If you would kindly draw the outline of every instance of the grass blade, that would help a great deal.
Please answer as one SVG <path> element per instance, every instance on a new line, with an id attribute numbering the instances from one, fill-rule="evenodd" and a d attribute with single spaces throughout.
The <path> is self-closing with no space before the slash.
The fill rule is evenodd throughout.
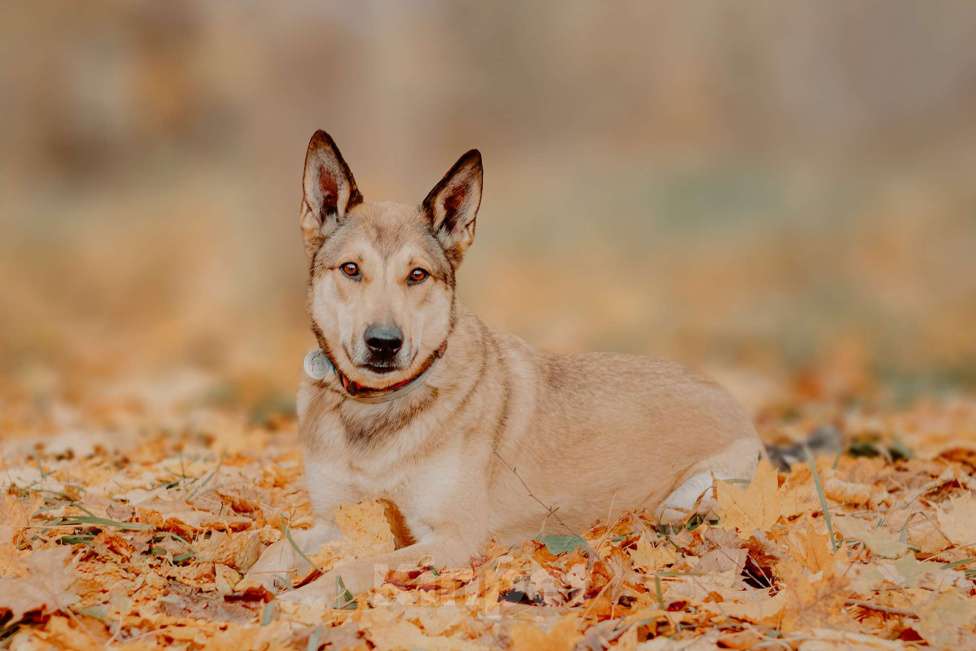
<path id="1" fill-rule="evenodd" d="M 315 563 L 300 547 L 294 539 L 291 533 L 290 527 L 285 523 L 283 526 L 283 532 L 286 538 L 295 551 L 314 569 L 319 569 Z"/>
<path id="2" fill-rule="evenodd" d="M 335 606 L 336 609 L 356 610 L 357 604 L 353 594 L 348 589 L 340 576 L 336 576 L 337 596 Z"/>
<path id="3" fill-rule="evenodd" d="M 836 552 L 839 547 L 839 543 L 836 538 L 833 530 L 831 514 L 813 455 L 809 448 L 805 447 L 807 462 L 811 472 L 816 490 L 824 516 L 824 519 L 830 540 L 832 551 Z"/>
<path id="4" fill-rule="evenodd" d="M 140 531 L 153 530 L 152 525 L 141 523 L 123 522 L 91 515 L 85 516 L 71 516 L 59 519 L 53 522 L 49 527 L 64 526 L 72 526 L 87 525 L 116 528 L 121 530 Z"/>

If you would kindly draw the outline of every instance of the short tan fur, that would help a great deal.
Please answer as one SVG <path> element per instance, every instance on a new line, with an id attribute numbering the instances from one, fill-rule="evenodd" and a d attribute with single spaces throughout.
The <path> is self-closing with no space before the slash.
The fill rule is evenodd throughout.
<path id="1" fill-rule="evenodd" d="M 306 447 L 306 480 L 318 523 L 300 539 L 309 550 L 338 535 L 332 515 L 339 504 L 380 497 L 396 503 L 415 542 L 388 555 L 342 563 L 319 580 L 285 596 L 305 600 L 334 600 L 337 575 L 353 593 L 369 588 L 383 569 L 428 559 L 436 565 L 461 565 L 477 555 L 491 536 L 507 545 L 546 532 L 582 531 L 601 518 L 630 509 L 649 509 L 666 521 L 681 520 L 709 507 L 713 479 L 749 479 L 763 450 L 752 423 L 737 402 L 719 385 L 674 363 L 615 353 L 554 354 L 535 350 L 519 338 L 491 330 L 455 299 L 455 274 L 474 238 L 482 187 L 482 158 L 476 150 L 465 153 L 418 206 L 365 202 L 349 168 L 331 137 L 320 131 L 311 137 L 306 158 L 300 223 L 309 260 L 308 313 L 318 342 L 338 371 L 320 380 L 305 378 L 298 395 L 299 427 Z M 251 574 L 264 578 L 298 561 L 286 543 L 268 549 Z M 366 392 L 380 399 L 364 402 Z"/>

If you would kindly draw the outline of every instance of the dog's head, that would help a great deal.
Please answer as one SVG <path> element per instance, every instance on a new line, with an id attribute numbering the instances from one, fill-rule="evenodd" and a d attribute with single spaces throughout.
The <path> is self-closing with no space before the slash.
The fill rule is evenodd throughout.
<path id="1" fill-rule="evenodd" d="M 454 322 L 455 272 L 467 248 L 473 241 L 482 188 L 482 160 L 477 149 L 464 154 L 418 206 L 364 202 L 350 169 L 330 136 L 319 130 L 311 138 L 306 155 L 300 223 L 311 268 L 307 307 L 319 344 L 347 377 L 364 386 L 383 388 L 411 378 L 425 368 L 447 339 Z"/>

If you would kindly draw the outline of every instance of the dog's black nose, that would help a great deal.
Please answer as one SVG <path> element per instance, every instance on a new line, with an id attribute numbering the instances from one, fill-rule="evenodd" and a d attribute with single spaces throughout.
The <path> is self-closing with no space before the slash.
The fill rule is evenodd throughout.
<path id="1" fill-rule="evenodd" d="M 401 348 L 403 343 L 403 338 L 402 331 L 396 326 L 373 324 L 366 329 L 364 337 L 367 345 L 372 354 L 378 357 L 391 358 L 396 355 Z"/>

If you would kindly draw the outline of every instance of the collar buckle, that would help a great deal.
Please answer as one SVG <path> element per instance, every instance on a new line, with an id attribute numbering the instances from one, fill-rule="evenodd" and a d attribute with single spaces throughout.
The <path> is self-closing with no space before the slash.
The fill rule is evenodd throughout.
<path id="1" fill-rule="evenodd" d="M 334 373 L 335 367 L 321 349 L 317 348 L 308 352 L 305 357 L 303 364 L 306 375 L 315 380 L 320 381 Z"/>

